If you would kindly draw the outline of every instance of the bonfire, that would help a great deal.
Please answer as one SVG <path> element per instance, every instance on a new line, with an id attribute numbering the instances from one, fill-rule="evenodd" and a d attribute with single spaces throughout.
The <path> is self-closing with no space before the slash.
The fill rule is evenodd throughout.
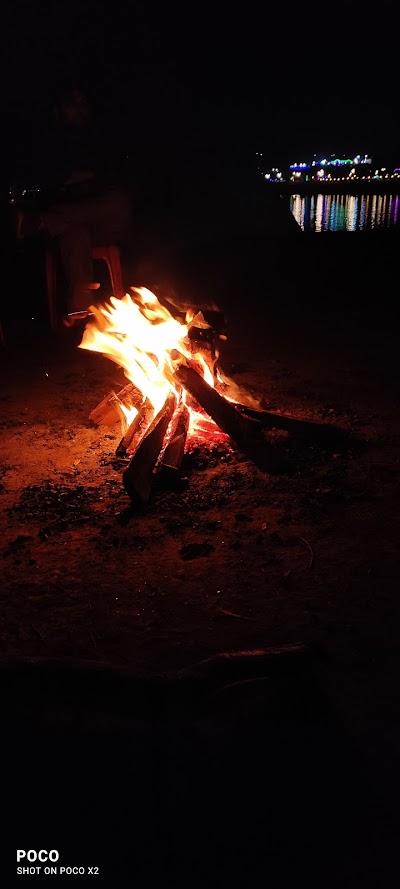
<path id="1" fill-rule="evenodd" d="M 122 476 L 125 488 L 134 503 L 148 503 L 155 470 L 167 473 L 173 478 L 178 478 L 185 449 L 192 439 L 229 438 L 264 471 L 275 472 L 285 468 L 285 461 L 268 439 L 266 429 L 273 427 L 289 429 L 301 425 L 303 433 L 316 424 L 300 423 L 292 418 L 272 414 L 259 410 L 258 402 L 249 394 L 240 389 L 223 373 L 219 364 L 219 341 L 226 339 L 224 334 L 216 332 L 205 318 L 205 312 L 194 309 L 175 313 L 147 288 L 132 288 L 132 293 L 118 299 L 113 296 L 103 305 L 90 307 L 90 319 L 85 328 L 80 348 L 100 353 L 114 361 L 123 371 L 129 383 L 118 393 L 110 393 L 92 412 L 90 417 L 95 423 L 108 425 L 120 420 L 122 437 L 117 449 L 117 455 L 130 460 Z M 318 426 L 321 435 L 327 431 L 325 427 Z"/>

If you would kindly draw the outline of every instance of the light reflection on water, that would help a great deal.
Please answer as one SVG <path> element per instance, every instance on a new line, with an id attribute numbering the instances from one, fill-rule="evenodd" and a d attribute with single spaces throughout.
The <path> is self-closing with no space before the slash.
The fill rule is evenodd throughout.
<path id="1" fill-rule="evenodd" d="M 292 194 L 290 198 L 290 208 L 296 220 L 303 230 L 310 232 L 333 231 L 359 231 L 367 229 L 388 228 L 400 224 L 400 195 L 379 194 L 365 195 L 336 195 L 328 194 L 306 195 Z"/>

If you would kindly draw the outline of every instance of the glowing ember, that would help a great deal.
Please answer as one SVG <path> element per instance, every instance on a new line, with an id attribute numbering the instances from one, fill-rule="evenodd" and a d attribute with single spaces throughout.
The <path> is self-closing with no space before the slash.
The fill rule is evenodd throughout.
<path id="1" fill-rule="evenodd" d="M 144 400 L 150 403 L 155 416 L 165 403 L 167 396 L 174 392 L 178 406 L 182 401 L 188 405 L 190 416 L 189 434 L 209 439 L 214 434 L 221 440 L 221 433 L 212 420 L 195 410 L 187 401 L 187 395 L 176 383 L 173 375 L 179 364 L 187 361 L 196 364 L 196 369 L 210 385 L 214 388 L 214 368 L 218 353 L 208 363 L 200 352 L 193 353 L 189 335 L 191 328 L 204 329 L 211 328 L 200 312 L 187 311 L 184 323 L 174 318 L 151 291 L 145 288 L 132 288 L 133 296 L 126 294 L 121 300 L 112 296 L 107 304 L 90 308 L 93 318 L 86 326 L 80 348 L 101 353 L 122 367 L 126 376 Z M 119 404 L 123 434 L 138 413 L 138 402 L 134 404 Z"/>

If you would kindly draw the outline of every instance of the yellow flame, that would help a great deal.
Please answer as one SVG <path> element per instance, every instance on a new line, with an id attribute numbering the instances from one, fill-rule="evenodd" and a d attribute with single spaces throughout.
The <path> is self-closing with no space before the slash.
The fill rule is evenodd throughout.
<path id="1" fill-rule="evenodd" d="M 181 397 L 180 389 L 175 382 L 173 374 L 179 363 L 186 359 L 194 360 L 210 386 L 214 386 L 213 371 L 200 353 L 192 354 L 189 333 L 190 327 L 209 328 L 201 312 L 195 314 L 193 310 L 188 310 L 185 323 L 174 318 L 153 293 L 146 288 L 132 288 L 133 296 L 127 294 L 120 300 L 111 295 L 109 303 L 90 309 L 94 317 L 86 326 L 79 348 L 102 353 L 122 367 L 126 376 L 150 403 L 156 412 L 160 410 L 170 392 L 174 391 Z M 137 413 L 136 407 L 120 404 L 124 430 L 129 426 Z M 190 430 L 196 429 L 196 412 L 191 410 Z M 182 395 L 186 402 L 186 392 Z"/>
<path id="2" fill-rule="evenodd" d="M 189 359 L 211 387 L 215 384 L 214 373 L 226 399 L 257 407 L 258 401 L 227 377 L 216 365 L 218 352 L 208 365 L 202 352 L 193 353 L 189 333 L 191 328 L 206 329 L 210 327 L 202 313 L 189 308 L 186 313 L 185 322 L 177 320 L 159 301 L 155 294 L 146 288 L 131 288 L 133 296 L 126 294 L 121 300 L 111 296 L 109 302 L 97 307 L 91 306 L 92 319 L 87 324 L 79 348 L 101 353 L 112 360 L 123 369 L 127 378 L 141 394 L 143 402 L 146 398 L 156 413 L 161 409 L 167 397 L 172 391 L 188 405 L 190 415 L 188 440 L 228 440 L 211 419 L 192 408 L 190 396 L 177 385 L 174 378 L 174 372 L 181 362 Z M 121 419 L 121 431 L 123 435 L 138 413 L 137 400 L 134 405 L 118 400 L 116 406 Z"/>
<path id="3" fill-rule="evenodd" d="M 121 402 L 118 403 L 118 408 L 124 416 L 125 422 L 125 428 L 127 429 L 131 424 L 139 412 L 136 407 L 126 405 Z"/>

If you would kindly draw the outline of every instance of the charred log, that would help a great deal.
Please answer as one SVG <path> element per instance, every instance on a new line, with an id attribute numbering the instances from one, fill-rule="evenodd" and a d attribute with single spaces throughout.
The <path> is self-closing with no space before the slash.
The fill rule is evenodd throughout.
<path id="1" fill-rule="evenodd" d="M 203 378 L 193 368 L 181 365 L 175 373 L 175 378 L 196 400 L 216 423 L 222 431 L 229 435 L 243 453 L 247 454 L 263 471 L 272 472 L 278 472 L 288 468 L 282 458 L 266 439 L 263 425 L 256 420 L 245 416 L 207 384 Z"/>
<path id="2" fill-rule="evenodd" d="M 149 500 L 154 468 L 160 453 L 167 430 L 176 406 L 176 395 L 170 394 L 164 405 L 152 422 L 149 428 L 141 439 L 134 454 L 127 468 L 123 474 L 123 483 L 126 491 L 134 504 L 145 505 Z"/>
<path id="3" fill-rule="evenodd" d="M 146 399 L 145 402 L 138 408 L 138 412 L 134 418 L 120 442 L 116 450 L 116 456 L 125 457 L 128 452 L 135 450 L 135 440 L 142 436 L 143 433 L 150 421 L 151 417 L 154 412 L 152 407 Z"/>
<path id="4" fill-rule="evenodd" d="M 298 434 L 324 445 L 333 445 L 337 446 L 347 443 L 352 433 L 342 427 L 326 424 L 300 420 L 289 416 L 266 411 L 251 409 L 244 405 L 236 404 L 235 407 L 241 414 L 257 421 L 266 429 L 274 428 L 284 430 L 294 434 Z"/>
<path id="5" fill-rule="evenodd" d="M 169 441 L 164 452 L 160 471 L 163 481 L 168 481 L 174 484 L 179 478 L 179 472 L 183 457 L 188 432 L 190 416 L 188 408 L 185 404 L 181 404 L 175 415 Z"/>

